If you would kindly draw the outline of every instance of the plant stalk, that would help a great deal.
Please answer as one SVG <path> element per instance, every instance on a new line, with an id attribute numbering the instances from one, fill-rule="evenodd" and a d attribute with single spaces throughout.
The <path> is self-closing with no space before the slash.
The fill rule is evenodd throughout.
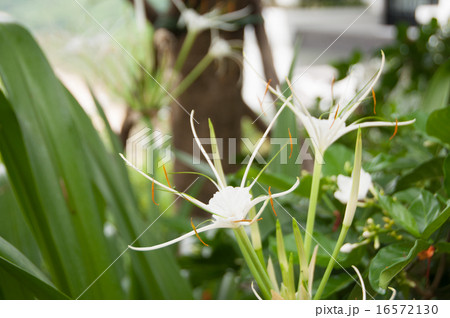
<path id="1" fill-rule="evenodd" d="M 234 228 L 234 232 L 236 237 L 240 248 L 245 260 L 263 295 L 264 299 L 271 299 L 271 294 L 270 290 L 272 289 L 271 282 L 267 272 L 262 266 L 260 261 L 254 250 L 250 241 L 243 227 Z"/>
<path id="2" fill-rule="evenodd" d="M 309 261 L 312 239 L 314 228 L 315 217 L 319 190 L 321 173 L 322 169 L 322 164 L 318 160 L 316 156 L 314 163 L 314 166 L 312 182 L 310 196 L 309 207 L 308 209 L 307 220 L 305 238 L 305 254 Z"/>
<path id="3" fill-rule="evenodd" d="M 336 244 L 332 255 L 329 261 L 325 272 L 323 276 L 317 291 L 314 297 L 314 300 L 319 300 L 325 288 L 330 275 L 334 266 L 336 262 L 336 259 L 343 244 L 346 236 L 349 229 L 349 227 L 344 225 L 341 230 L 338 240 Z"/>

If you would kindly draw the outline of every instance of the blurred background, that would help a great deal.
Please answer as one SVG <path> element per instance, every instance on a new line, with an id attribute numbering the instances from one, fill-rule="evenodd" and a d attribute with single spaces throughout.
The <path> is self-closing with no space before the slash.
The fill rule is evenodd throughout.
<path id="1" fill-rule="evenodd" d="M 126 151 L 131 139 L 147 128 L 169 136 L 175 159 L 166 163 L 172 179 L 178 189 L 188 189 L 206 203 L 215 189 L 203 183 L 190 188 L 196 176 L 171 173 L 195 170 L 206 173 L 203 167 L 194 166 L 190 160 L 193 150 L 188 114 L 194 109 L 199 137 L 209 137 L 208 118 L 212 120 L 218 137 L 239 139 L 244 136 L 256 141 L 265 129 L 276 109 L 265 83 L 286 88 L 285 77 L 290 78 L 296 93 L 313 114 L 327 113 L 334 99 L 353 96 L 378 69 L 382 49 L 387 59 L 385 71 L 376 90 L 380 116 L 387 118 L 417 118 L 419 130 L 424 132 L 428 114 L 439 106 L 423 107 L 424 93 L 437 71 L 447 63 L 450 55 L 450 0 L 278 0 L 214 1 L 187 0 L 182 3 L 202 14 L 216 8 L 228 13 L 249 7 L 250 15 L 238 20 L 237 27 L 230 32 L 220 31 L 220 36 L 230 41 L 238 57 L 213 61 L 181 92 L 169 85 L 189 77 L 210 48 L 211 34 L 207 31 L 200 33 L 176 79 L 171 72 L 188 33 L 185 26 L 179 23 L 180 13 L 170 0 L 2 0 L 0 4 L 0 21 L 13 18 L 28 29 L 36 39 L 56 74 L 88 115 L 102 140 L 108 140 L 104 157 L 97 156 L 99 170 L 102 160 L 110 160 L 118 152 Z M 240 278 L 243 262 L 229 241 L 229 234 L 220 231 L 207 237 L 215 237 L 215 248 L 203 247 L 194 239 L 155 256 L 127 257 L 115 272 L 117 280 L 89 291 L 86 298 L 252 298 L 250 287 Z M 160 242 L 189 230 L 189 216 L 201 219 L 205 216 L 187 204 L 179 202 L 172 208 L 173 197 L 166 193 L 157 193 L 159 208 L 153 206 L 151 184 L 134 174 L 130 174 L 130 186 L 125 172 L 121 171 L 114 182 L 126 184 L 124 189 L 106 182 L 93 186 L 92 193 L 102 192 L 101 199 L 93 199 L 101 217 L 97 224 L 106 250 L 103 261 L 77 285 L 62 273 L 52 273 L 61 280 L 56 284 L 73 299 L 101 272 L 102 265 L 107 265 L 163 211 L 168 210 L 158 223 L 150 242 Z M 3 214 L 0 218 L 0 237 L 7 238 L 46 273 L 52 271 L 50 264 L 70 263 L 72 259 L 55 260 L 38 249 L 33 237 L 22 237 L 8 227 L 13 217 Z M 381 159 L 397 163 L 397 169 L 412 169 L 421 163 L 425 152 L 428 159 L 438 152 L 431 154 L 422 149 L 412 151 L 405 145 L 415 143 L 412 137 L 396 147 L 396 157 Z M 312 162 L 305 161 L 302 165 L 275 165 L 270 171 L 278 176 L 269 182 L 279 181 L 279 190 L 286 185 L 280 181 L 310 172 Z M 289 137 L 288 131 L 301 140 L 306 137 L 302 129 L 297 133 L 297 124 L 293 115 L 285 115 L 272 133 L 272 137 Z M 7 179 L 5 166 L 0 162 L 0 175 L 5 185 L 0 190 L 0 206 L 13 210 L 19 209 Z M 388 139 L 392 131 L 374 130 L 366 140 L 373 160 L 379 151 L 392 149 L 379 141 Z M 67 191 L 64 177 L 55 178 L 62 205 L 72 212 L 71 195 L 76 192 Z M 342 157 L 340 171 L 351 154 L 353 140 L 344 138 L 341 143 L 348 148 L 329 152 Z M 225 161 L 224 168 L 233 183 L 242 173 L 242 166 Z M 271 249 L 274 219 L 269 216 L 270 223 L 262 226 L 265 247 Z M 393 180 L 401 173 L 395 170 L 377 180 L 389 191 L 394 191 Z M 238 163 L 252 151 L 247 144 L 237 142 Z M 87 230 L 76 221 L 85 232 L 81 242 L 69 237 L 76 248 L 72 257 L 77 257 L 83 242 L 88 241 Z M 143 273 L 149 268 L 146 278 L 158 290 L 146 290 L 136 273 Z M 157 178 L 164 181 L 165 176 L 156 161 L 150 163 Z M 115 162 L 98 174 L 115 174 L 121 163 Z M 372 115 L 372 104 L 365 102 L 358 116 Z M 3 291 L 4 298 L 34 297 L 18 291 L 11 294 Z M 267 144 L 261 151 L 265 159 L 277 152 Z M 304 209 L 308 195 L 301 192 L 302 201 L 294 204 Z M 79 135 L 82 141 L 85 132 L 95 139 L 87 124 Z M 124 201 L 107 200 L 109 191 Z M 223 150 L 226 159 L 231 146 L 226 140 Z M 414 159 L 395 161 L 409 152 Z M 165 269 L 165 260 L 158 264 L 154 259 L 170 260 L 169 270 Z M 161 86 L 166 88 L 176 97 L 176 103 Z M 85 253 L 84 265 L 89 264 L 89 252 Z M 25 227 L 23 219 L 17 221 L 17 227 Z M 333 222 L 333 216 L 325 215 L 326 222 Z M 170 279 L 170 270 L 180 273 Z M 177 289 L 178 279 L 183 280 L 178 294 Z M 107 293 L 117 287 L 122 293 Z M 121 217 L 128 228 L 120 228 Z M 0 50 L 9 50 L 4 41 Z M 167 274 L 159 281 L 159 271 Z M 442 78 L 448 79 L 448 66 Z M 113 205 L 121 206 L 115 214 Z M 138 263 L 131 273 L 127 270 Z M 376 171 L 376 160 L 371 168 Z"/>

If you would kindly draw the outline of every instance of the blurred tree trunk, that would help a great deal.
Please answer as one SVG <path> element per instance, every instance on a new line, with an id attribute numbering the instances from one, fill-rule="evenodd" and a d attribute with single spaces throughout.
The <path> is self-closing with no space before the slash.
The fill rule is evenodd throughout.
<path id="1" fill-rule="evenodd" d="M 222 138 L 223 142 L 221 147 L 222 163 L 225 173 L 233 172 L 241 168 L 236 161 L 236 154 L 240 154 L 241 124 L 242 118 L 247 115 L 253 116 L 252 112 L 244 102 L 242 98 L 242 71 L 241 66 L 229 59 L 218 62 L 212 63 L 207 69 L 178 100 L 188 112 L 195 109 L 195 118 L 198 122 L 195 127 L 200 138 L 209 138 L 208 117 L 212 120 L 217 138 Z M 172 109 L 172 127 L 174 148 L 192 154 L 194 147 L 188 115 L 179 105 L 173 104 Z M 202 14 L 216 5 L 220 5 L 233 11 L 249 6 L 252 8 L 253 14 L 259 17 L 262 22 L 259 1 L 250 0 L 236 1 L 215 0 L 217 1 L 186 1 Z M 210 45 L 210 31 L 205 31 L 197 39 L 182 71 L 184 77 L 200 60 L 207 52 Z M 175 178 L 175 183 L 178 189 L 182 190 L 186 188 L 197 178 L 192 175 L 177 174 Z M 207 180 L 198 196 L 202 201 L 207 203 L 217 189 Z M 244 28 L 231 32 L 221 32 L 220 36 L 228 40 L 244 40 Z M 178 160 L 175 163 L 175 171 L 187 171 L 192 169 Z M 269 51 L 262 55 L 268 64 L 272 65 L 272 57 Z M 181 46 L 185 35 L 179 36 L 178 51 Z M 257 35 L 258 40 L 266 39 L 265 33 Z M 268 73 L 273 72 L 269 77 L 274 78 L 273 65 Z M 259 128 L 264 129 L 262 122 L 258 121 Z M 257 28 L 263 28 L 263 23 L 258 23 Z M 206 145 L 205 149 L 209 152 L 210 147 Z M 269 48 L 267 40 L 264 44 Z"/>
<path id="2" fill-rule="evenodd" d="M 177 100 L 183 107 L 174 102 L 172 106 L 172 121 L 173 143 L 174 148 L 192 155 L 194 147 L 189 118 L 190 111 L 195 109 L 195 118 L 198 123 L 195 127 L 199 137 L 209 139 L 209 132 L 208 117 L 212 120 L 217 138 L 222 138 L 223 142 L 221 149 L 222 163 L 225 173 L 233 172 L 241 167 L 233 161 L 240 152 L 241 120 L 244 116 L 248 116 L 254 120 L 256 116 L 243 101 L 241 93 L 242 87 L 242 70 L 240 65 L 228 58 L 220 62 L 213 62 L 204 72 Z M 186 5 L 202 14 L 218 6 L 231 12 L 249 6 L 252 10 L 255 31 L 263 61 L 266 77 L 272 79 L 272 84 L 277 86 L 278 82 L 273 64 L 272 56 L 262 20 L 260 0 L 184 0 Z M 210 33 L 208 29 L 198 36 L 194 45 L 181 72 L 182 77 L 186 76 L 205 55 L 208 51 L 210 44 Z M 172 21 L 172 26 L 180 14 L 173 4 L 167 16 L 160 18 L 146 1 L 146 15 L 148 20 L 158 28 L 159 21 Z M 178 173 L 175 177 L 175 184 L 178 191 L 183 191 L 191 185 L 197 176 Z M 198 196 L 200 200 L 207 203 L 217 189 L 207 180 Z M 220 36 L 228 40 L 244 40 L 244 27 L 232 32 L 220 32 Z M 170 29 L 176 37 L 173 53 L 174 57 L 178 54 L 185 37 L 185 32 Z M 179 160 L 175 160 L 175 171 L 191 171 L 192 167 L 187 166 Z M 265 127 L 262 121 L 256 121 L 256 127 L 263 131 Z M 205 144 L 208 153 L 211 148 Z M 134 0 L 128 1 L 134 4 Z M 193 213 L 198 214 L 199 210 Z"/>

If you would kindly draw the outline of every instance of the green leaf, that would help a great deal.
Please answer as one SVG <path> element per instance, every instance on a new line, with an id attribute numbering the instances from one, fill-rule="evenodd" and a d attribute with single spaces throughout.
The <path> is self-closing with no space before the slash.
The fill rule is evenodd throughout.
<path id="1" fill-rule="evenodd" d="M 450 94 L 450 61 L 448 61 L 441 65 L 435 73 L 431 79 L 428 87 L 424 95 L 422 102 L 423 107 L 429 111 L 429 112 L 438 109 L 442 108 L 447 106 Z"/>
<path id="2" fill-rule="evenodd" d="M 429 244 L 422 240 L 417 240 L 413 243 L 407 242 L 389 245 L 379 250 L 376 256 L 372 260 L 369 267 L 369 280 L 371 285 L 375 291 L 381 294 L 384 294 L 386 289 L 393 278 L 412 261 L 414 260 L 418 253 L 428 248 Z"/>
<path id="3" fill-rule="evenodd" d="M 384 196 L 380 196 L 380 203 L 382 207 L 386 210 L 389 215 L 395 222 L 398 225 L 408 232 L 417 237 L 421 236 L 420 235 L 419 229 L 417 225 L 416 221 L 412 214 L 400 203 L 395 202 L 389 197 Z"/>
<path id="4" fill-rule="evenodd" d="M 433 180 L 439 180 L 443 175 L 443 171 L 442 167 L 444 162 L 444 158 L 438 157 L 427 161 L 421 164 L 410 172 L 399 179 L 396 185 L 396 191 L 400 191 L 415 186 L 420 187 L 426 182 Z"/>
<path id="5" fill-rule="evenodd" d="M 166 250 L 149 253 L 129 253 L 116 261 L 117 257 L 144 231 L 150 222 L 143 222 L 127 174 L 125 166 L 117 154 L 112 154 L 107 151 L 91 121 L 76 100 L 68 92 L 56 77 L 42 52 L 30 34 L 22 27 L 13 23 L 2 23 L 0 27 L 0 73 L 8 99 L 0 91 L 0 150 L 19 204 L 35 236 L 46 267 L 56 287 L 72 297 L 78 297 L 92 282 L 96 281 L 87 291 L 83 298 L 152 298 L 184 299 L 192 297 L 189 286 L 181 276 L 173 256 Z M 106 218 L 113 220 L 118 231 L 117 235 L 106 238 L 103 232 Z M 146 244 L 154 243 L 156 236 L 153 231 L 140 238 L 139 243 Z M 129 293 L 123 288 L 122 280 L 131 278 L 131 287 Z"/>
<path id="6" fill-rule="evenodd" d="M 416 223 L 421 238 L 426 239 L 430 237 L 448 218 L 450 213 L 450 209 L 446 208 L 441 211 L 441 206 L 436 196 L 428 191 L 422 189 L 410 188 L 410 189 L 396 193 L 395 197 L 404 204 L 407 204 L 407 209 L 414 219 Z"/>
<path id="7" fill-rule="evenodd" d="M 323 165 L 322 170 L 324 176 L 335 176 L 341 174 L 346 175 L 346 172 L 344 168 L 346 162 L 353 163 L 354 157 L 354 151 L 345 146 L 341 144 L 334 144 L 325 152 L 324 159 L 325 164 Z"/>
<path id="8" fill-rule="evenodd" d="M 444 143 L 450 146 L 450 131 L 448 128 L 448 124 L 450 121 L 450 106 L 442 109 L 437 110 L 431 113 L 427 121 L 426 130 L 427 134 L 431 136 L 440 139 Z"/>
<path id="9" fill-rule="evenodd" d="M 2 268 L 19 281 L 23 287 L 29 290 L 39 299 L 69 299 L 69 297 L 57 289 L 48 279 L 31 261 L 12 245 L 1 237 L 0 238 L 0 267 Z"/>
<path id="10" fill-rule="evenodd" d="M 427 226 L 434 220 L 436 219 L 440 211 L 440 206 L 439 202 L 432 193 L 422 190 L 419 195 L 415 200 L 411 202 L 408 208 L 409 212 L 412 214 L 416 221 L 419 231 L 422 233 Z"/>
<path id="11" fill-rule="evenodd" d="M 443 253 L 450 254 L 450 243 L 448 242 L 439 242 L 435 244 L 436 249 L 436 253 Z"/>
<path id="12" fill-rule="evenodd" d="M 448 196 L 450 197 L 450 155 L 448 155 L 445 160 L 443 165 L 444 179 L 444 187 Z"/>
<path id="13" fill-rule="evenodd" d="M 343 274 L 339 274 L 331 276 L 323 293 L 321 297 L 321 299 L 329 299 L 337 292 L 351 285 L 354 280 L 353 276 L 352 276 L 347 273 L 341 273 Z M 313 288 L 313 293 L 316 291 L 320 282 L 320 278 L 319 280 L 315 280 Z"/>
<path id="14" fill-rule="evenodd" d="M 432 221 L 428 223 L 422 234 L 422 238 L 425 239 L 429 238 L 433 233 L 437 230 L 449 219 L 450 215 L 450 205 L 446 205 L 448 206 L 440 213 L 434 217 Z"/>

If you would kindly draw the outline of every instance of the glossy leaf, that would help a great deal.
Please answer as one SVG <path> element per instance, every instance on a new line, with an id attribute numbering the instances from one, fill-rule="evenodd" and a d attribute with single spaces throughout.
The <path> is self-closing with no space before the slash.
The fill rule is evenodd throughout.
<path id="1" fill-rule="evenodd" d="M 428 118 L 426 129 L 427 134 L 437 138 L 448 145 L 450 144 L 450 131 L 448 128 L 448 124 L 450 121 L 450 107 L 445 107 L 447 108 L 439 109 L 430 114 Z"/>
<path id="2" fill-rule="evenodd" d="M 369 267 L 369 281 L 374 290 L 379 293 L 384 294 L 386 289 L 393 278 L 412 261 L 414 260 L 418 253 L 428 248 L 429 244 L 422 240 L 417 240 L 413 243 L 407 242 L 389 245 L 379 250 L 376 256 L 372 260 Z"/>

